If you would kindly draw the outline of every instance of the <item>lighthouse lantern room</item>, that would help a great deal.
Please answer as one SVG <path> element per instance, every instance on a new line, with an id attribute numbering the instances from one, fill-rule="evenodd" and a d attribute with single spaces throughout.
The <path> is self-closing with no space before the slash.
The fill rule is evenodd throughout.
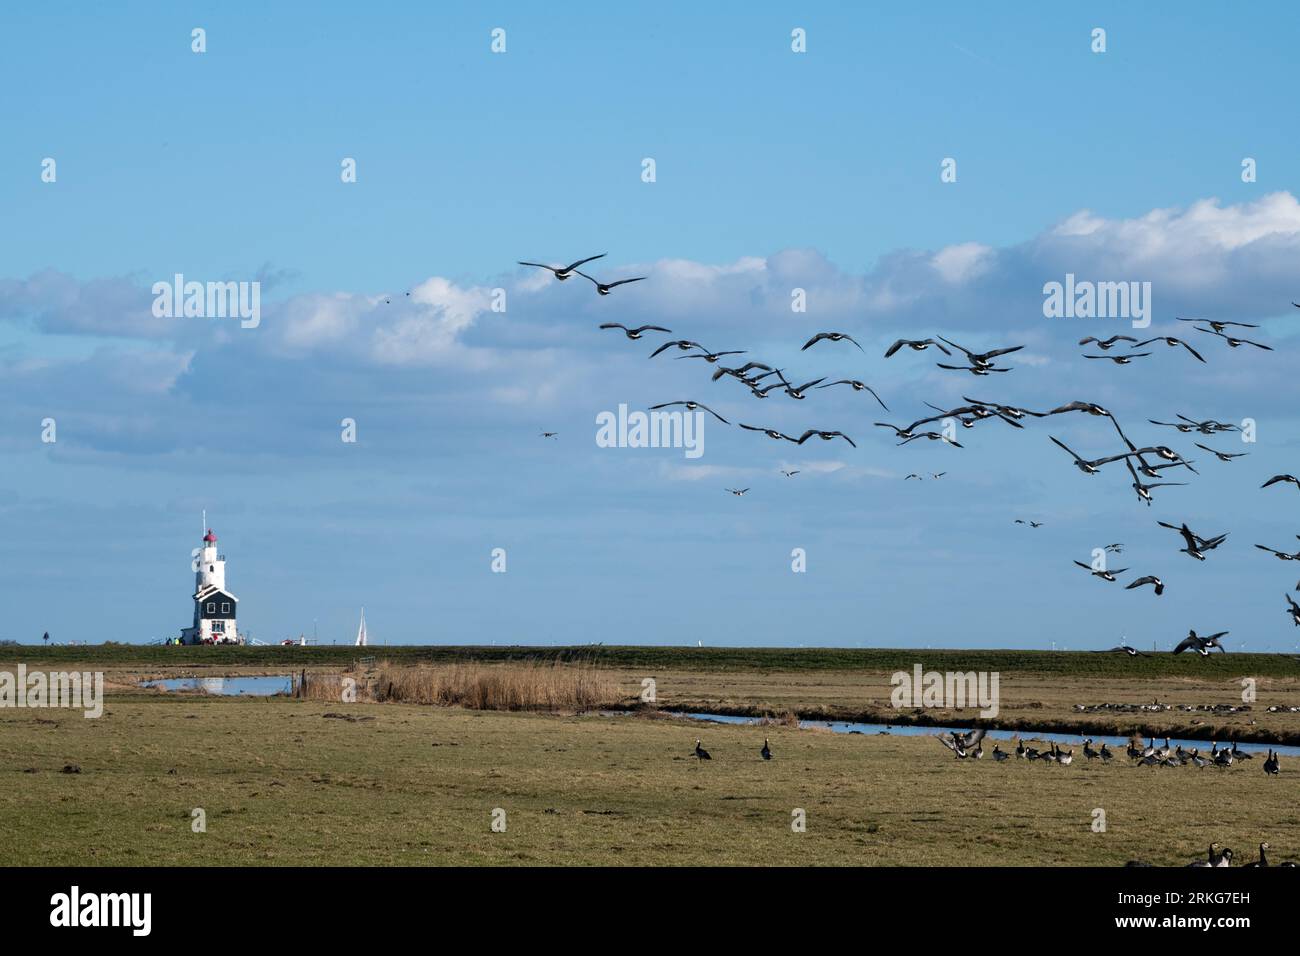
<path id="1" fill-rule="evenodd" d="M 237 598 L 227 590 L 225 579 L 225 556 L 218 553 L 217 537 L 211 529 L 207 529 L 201 549 L 196 549 L 193 567 L 196 573 L 196 589 L 193 596 L 194 604 L 193 626 L 182 630 L 180 643 L 189 645 L 198 644 L 243 644 L 244 640 L 237 630 Z"/>

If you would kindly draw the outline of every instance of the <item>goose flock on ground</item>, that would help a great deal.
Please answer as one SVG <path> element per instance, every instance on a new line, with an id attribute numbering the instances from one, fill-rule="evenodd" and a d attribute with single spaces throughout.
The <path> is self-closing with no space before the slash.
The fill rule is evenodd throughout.
<path id="1" fill-rule="evenodd" d="M 1047 435 L 1085 476 L 1094 476 L 1121 462 L 1131 478 L 1131 488 L 1139 501 L 1151 506 L 1156 489 L 1186 486 L 1189 482 L 1164 480 L 1169 469 L 1179 476 L 1200 475 L 1193 462 L 1166 444 L 1135 444 L 1109 409 L 1092 402 L 1075 400 L 1040 412 L 963 395 L 966 404 L 946 409 L 925 402 L 934 412 L 905 425 L 874 421 L 873 426 L 890 430 L 901 447 L 922 439 L 958 449 L 966 447 L 954 438 L 957 424 L 966 431 L 985 421 L 997 420 L 1022 431 L 1027 421 L 1075 413 L 1108 422 L 1122 446 L 1112 454 L 1086 460 L 1054 435 Z M 795 385 L 802 376 L 786 374 L 788 370 L 752 360 L 732 365 L 721 364 L 722 357 L 749 354 L 743 349 L 712 351 L 694 340 L 683 338 L 663 341 L 650 354 L 651 360 L 672 348 L 684 353 L 675 359 L 703 359 L 714 383 L 727 378 L 744 387 L 757 400 L 779 393 L 799 402 L 809 398 L 812 391 L 843 385 L 870 395 L 885 411 L 890 408 L 874 388 L 856 377 L 829 381 L 823 375 Z M 966 365 L 936 362 L 936 367 L 981 377 L 1014 370 L 997 362 L 1025 348 L 1021 344 L 976 351 L 939 334 L 921 339 L 898 339 L 885 350 L 885 360 L 903 351 L 920 354 L 932 348 L 949 358 L 960 353 Z M 1095 345 L 1102 355 L 1082 354 L 1087 359 L 1107 358 L 1120 365 L 1155 353 L 1136 351 L 1160 343 L 1206 365 L 1208 361 L 1196 347 L 1174 335 L 1159 335 L 1143 340 L 1119 333 L 1104 339 L 1089 335 L 1079 341 L 1080 346 Z M 737 421 L 738 428 L 801 446 L 814 437 L 826 441 L 841 440 L 856 449 L 858 444 L 842 429 L 808 427 L 797 436 L 769 426 Z M 1202 537 L 1184 522 L 1177 525 L 1157 520 L 1156 525 L 1177 532 L 1185 546 L 1176 550 L 1202 563 L 1228 539 L 1229 531 Z M 1228 333 L 1229 328 L 1256 329 L 1257 325 L 1235 321 L 1176 317 L 1197 332 L 1222 339 L 1230 349 L 1248 345 L 1265 352 L 1273 347 Z M 523 260 L 518 264 L 545 270 L 562 282 L 576 274 L 590 280 L 602 296 L 621 285 L 644 280 L 645 275 L 602 284 L 578 269 L 605 256 L 604 252 L 561 267 Z M 1206 437 L 1243 430 L 1235 424 L 1186 416 L 1179 412 L 1172 423 L 1148 418 L 1150 424 Z M 1222 641 L 1229 630 L 1201 636 L 1194 629 L 1172 649 L 1175 654 L 1190 650 L 1204 658 L 1214 650 L 1227 653 Z M 830 329 L 813 334 L 799 349 L 800 355 L 846 343 L 864 354 L 861 344 L 848 333 Z M 648 333 L 675 334 L 669 328 L 650 324 L 634 327 L 607 321 L 599 329 L 622 332 L 628 340 L 637 341 Z M 1130 568 L 1109 569 L 1101 562 L 1085 563 L 1074 558 L 1073 563 L 1104 583 L 1117 583 Z M 1154 597 L 1163 596 L 1168 585 L 1164 578 L 1147 570 L 1123 586 L 1126 591 L 1151 586 Z M 675 407 L 705 411 L 724 426 L 732 423 L 704 403 L 692 399 L 668 401 L 650 407 L 652 411 Z M 1197 442 L 1195 446 L 1213 455 L 1218 464 L 1231 464 L 1249 452 L 1230 453 Z M 1287 473 L 1269 477 L 1260 488 L 1292 484 L 1300 491 L 1300 478 Z M 1300 560 L 1300 554 L 1257 543 L 1257 548 L 1283 561 Z M 1300 628 L 1300 605 L 1285 591 L 1287 617 Z M 1044 523 L 1016 517 L 1015 522 L 1036 530 Z M 727 489 L 738 498 L 751 489 Z M 783 476 L 790 479 L 800 472 L 782 469 Z M 923 479 L 920 473 L 910 473 L 905 480 Z M 1123 646 L 1115 649 L 1135 656 L 1133 649 Z M 1110 352 L 1126 342 L 1128 351 Z M 947 472 L 931 473 L 934 480 Z"/>

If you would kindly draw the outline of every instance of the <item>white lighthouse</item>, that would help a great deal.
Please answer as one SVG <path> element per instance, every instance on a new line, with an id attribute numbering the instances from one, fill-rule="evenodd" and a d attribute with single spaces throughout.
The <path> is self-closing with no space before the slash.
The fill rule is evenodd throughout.
<path id="1" fill-rule="evenodd" d="M 194 552 L 194 568 L 196 576 L 196 589 L 193 596 L 194 604 L 193 626 L 182 631 L 180 641 L 184 644 L 244 644 L 237 630 L 237 598 L 227 590 L 225 579 L 225 556 L 219 553 L 216 534 L 209 528 L 204 536 L 202 547 Z"/>

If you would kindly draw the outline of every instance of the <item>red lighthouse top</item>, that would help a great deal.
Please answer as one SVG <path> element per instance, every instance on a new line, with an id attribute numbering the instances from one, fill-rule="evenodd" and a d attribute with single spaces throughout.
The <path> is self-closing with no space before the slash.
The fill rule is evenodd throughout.
<path id="1" fill-rule="evenodd" d="M 207 533 L 202 540 L 208 543 L 215 543 L 217 540 L 217 538 L 213 532 L 212 529 L 208 529 Z"/>

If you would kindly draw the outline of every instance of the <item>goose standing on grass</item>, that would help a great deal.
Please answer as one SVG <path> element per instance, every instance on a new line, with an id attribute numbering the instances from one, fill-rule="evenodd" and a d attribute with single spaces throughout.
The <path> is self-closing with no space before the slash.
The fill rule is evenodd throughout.
<path id="1" fill-rule="evenodd" d="M 711 756 L 708 751 L 703 748 L 701 739 L 697 739 L 694 751 L 694 755 L 698 758 L 699 761 L 707 760 L 711 760 Z"/>
<path id="2" fill-rule="evenodd" d="M 1103 742 L 1100 752 L 1100 756 L 1104 764 L 1110 762 L 1113 758 L 1113 753 L 1108 749 L 1107 744 Z"/>
<path id="3" fill-rule="evenodd" d="M 1193 764 L 1199 768 L 1202 768 L 1209 765 L 1210 761 L 1199 755 L 1199 747 L 1191 751 L 1190 759 Z"/>
<path id="4" fill-rule="evenodd" d="M 1097 751 L 1092 748 L 1092 738 L 1087 738 L 1084 742 L 1082 751 L 1086 759 L 1090 761 L 1098 758 L 1100 755 Z"/>
<path id="5" fill-rule="evenodd" d="M 1266 856 L 1266 851 L 1271 848 L 1268 842 L 1262 842 L 1259 846 L 1259 860 L 1244 864 L 1245 867 L 1267 867 L 1270 865 Z"/>
<path id="6" fill-rule="evenodd" d="M 1017 735 L 1016 739 L 1017 741 L 1017 745 L 1015 749 L 1015 756 L 1022 759 L 1026 756 L 1026 749 L 1022 739 Z"/>
<path id="7" fill-rule="evenodd" d="M 764 744 L 760 752 L 760 754 L 763 760 L 772 760 L 772 754 L 769 746 L 769 742 L 767 738 L 765 738 Z"/>
<path id="8" fill-rule="evenodd" d="M 1219 857 L 1218 850 L 1219 844 L 1216 842 L 1212 842 L 1209 847 L 1206 860 L 1196 860 L 1187 865 L 1190 867 L 1212 867 L 1217 866 Z"/>
<path id="9" fill-rule="evenodd" d="M 1268 756 L 1263 765 L 1264 772 L 1268 775 L 1278 775 L 1280 771 L 1279 761 L 1279 757 L 1270 747 Z"/>
<path id="10" fill-rule="evenodd" d="M 1254 754 L 1240 750 L 1235 740 L 1233 740 L 1231 746 L 1231 753 L 1235 760 L 1248 760 L 1253 759 Z"/>
<path id="11" fill-rule="evenodd" d="M 1068 765 L 1072 763 L 1073 757 L 1073 750 L 1065 751 L 1059 751 L 1054 743 L 1053 748 L 1054 758 L 1059 765 Z"/>
<path id="12" fill-rule="evenodd" d="M 1225 847 L 1217 860 L 1212 866 L 1219 868 L 1230 867 L 1232 859 L 1234 855 L 1234 851 L 1230 848 Z"/>
<path id="13" fill-rule="evenodd" d="M 1010 755 L 1006 752 L 1001 751 L 999 745 L 995 744 L 993 751 L 993 757 L 997 762 L 1001 762 L 1010 759 Z"/>

